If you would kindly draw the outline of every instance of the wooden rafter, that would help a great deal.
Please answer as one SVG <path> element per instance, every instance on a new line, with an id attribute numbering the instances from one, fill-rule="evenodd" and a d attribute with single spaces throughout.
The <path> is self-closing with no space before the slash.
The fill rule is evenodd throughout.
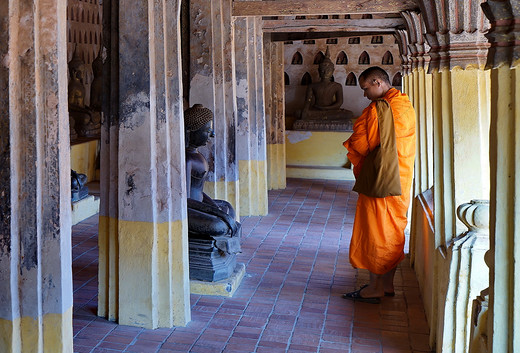
<path id="1" fill-rule="evenodd" d="M 263 26 L 264 32 L 274 32 L 278 33 L 291 32 L 333 32 L 337 31 L 348 32 L 394 32 L 396 28 L 401 28 L 405 24 L 403 18 L 389 18 L 387 19 L 337 19 L 315 20 L 265 20 Z"/>
<path id="2" fill-rule="evenodd" d="M 391 13 L 396 13 L 407 10 L 418 9 L 418 5 L 416 0 L 301 0 L 297 1 L 289 0 L 259 1 L 247 1 L 233 0 L 233 16 L 279 16 L 302 15 L 340 14 Z"/>

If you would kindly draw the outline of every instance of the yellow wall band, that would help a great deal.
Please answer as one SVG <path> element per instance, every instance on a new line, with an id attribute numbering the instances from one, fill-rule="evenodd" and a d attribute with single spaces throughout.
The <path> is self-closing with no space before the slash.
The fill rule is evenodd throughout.
<path id="1" fill-rule="evenodd" d="M 12 320 L 0 319 L 0 352 L 11 353 L 16 353 L 20 352 L 29 353 L 42 353 L 46 352 L 67 353 L 71 353 L 73 349 L 72 307 L 62 314 L 53 313 L 44 315 L 42 319 L 38 318 L 28 317 L 19 318 Z M 39 329 L 40 319 L 42 323 L 42 331 Z M 40 337 L 41 332 L 44 337 Z"/>

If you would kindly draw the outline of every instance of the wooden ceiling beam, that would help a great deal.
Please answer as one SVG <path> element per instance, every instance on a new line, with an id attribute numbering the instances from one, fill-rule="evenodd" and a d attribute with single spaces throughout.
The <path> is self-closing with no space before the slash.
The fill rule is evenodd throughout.
<path id="1" fill-rule="evenodd" d="M 382 33 L 389 32 L 394 32 L 396 28 L 403 28 L 405 23 L 403 18 L 390 18 L 386 19 L 334 19 L 312 20 L 264 20 L 263 27 L 264 32 L 274 32 L 278 33 L 291 32 L 333 32 L 337 31 L 344 32 L 378 32 Z"/>
<path id="2" fill-rule="evenodd" d="M 365 14 L 388 13 L 397 13 L 402 11 L 418 9 L 419 7 L 416 0 L 298 0 L 300 1 L 285 0 L 261 1 L 233 0 L 232 16 L 280 16 L 303 15 L 347 14 Z"/>

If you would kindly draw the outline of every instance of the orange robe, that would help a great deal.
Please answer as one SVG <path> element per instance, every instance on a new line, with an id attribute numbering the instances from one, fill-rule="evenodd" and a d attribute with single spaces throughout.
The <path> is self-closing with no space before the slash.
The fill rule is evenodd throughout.
<path id="1" fill-rule="evenodd" d="M 412 182 L 414 162 L 416 149 L 415 124 L 415 112 L 408 96 L 395 89 L 391 88 L 384 97 L 389 103 L 393 113 L 398 156 L 402 195 L 382 198 L 374 198 L 359 194 L 357 204 L 352 236 L 350 246 L 350 261 L 353 267 L 367 269 L 374 274 L 384 274 L 394 268 L 404 257 L 404 245 L 405 241 L 404 232 L 407 222 L 406 216 L 410 200 L 410 190 Z M 373 101 L 355 122 L 352 136 L 343 144 L 348 151 L 347 156 L 354 166 L 353 172 L 356 177 L 359 173 L 365 156 L 380 143 L 376 106 Z"/>

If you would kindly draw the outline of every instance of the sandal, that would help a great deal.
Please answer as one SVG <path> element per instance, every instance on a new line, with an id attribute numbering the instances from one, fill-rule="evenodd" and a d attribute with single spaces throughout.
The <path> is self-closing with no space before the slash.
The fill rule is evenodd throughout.
<path id="1" fill-rule="evenodd" d="M 346 299 L 350 299 L 350 300 L 362 302 L 374 304 L 379 304 L 380 302 L 380 298 L 376 297 L 366 298 L 361 296 L 360 291 L 369 285 L 364 285 L 359 289 L 355 291 L 343 294 L 342 298 Z"/>

